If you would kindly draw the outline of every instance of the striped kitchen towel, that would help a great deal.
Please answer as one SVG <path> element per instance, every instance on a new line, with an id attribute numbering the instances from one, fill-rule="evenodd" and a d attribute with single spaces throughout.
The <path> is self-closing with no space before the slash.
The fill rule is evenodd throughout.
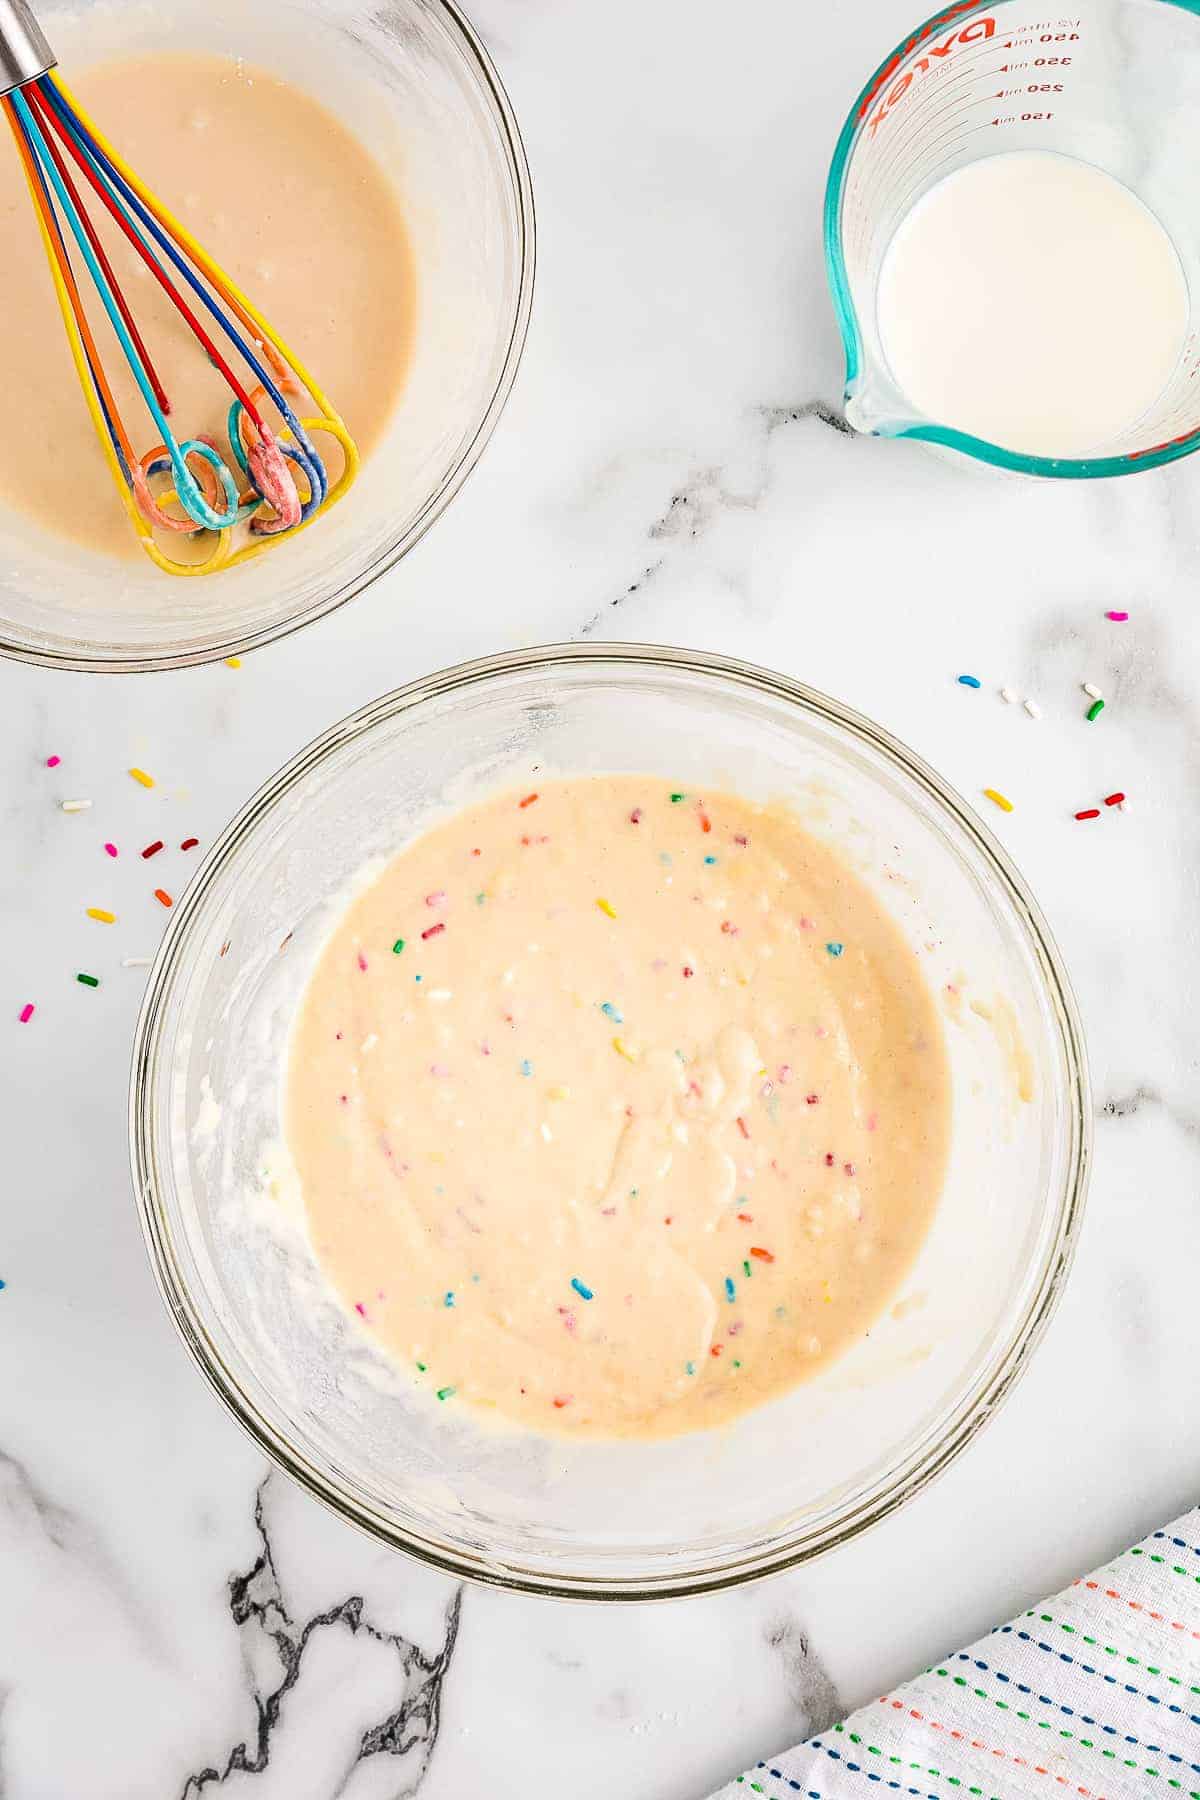
<path id="1" fill-rule="evenodd" d="M 1195 1509 L 1102 1568 L 804 1744 L 760 1764 L 724 1788 L 713 1800 L 745 1800 L 753 1794 L 772 1800 L 859 1800 L 887 1790 L 904 1800 L 1034 1800 L 1064 1791 L 1083 1800 L 1139 1800 L 1157 1790 L 1173 1790 L 1180 1800 L 1200 1800 L 1200 1509 Z"/>

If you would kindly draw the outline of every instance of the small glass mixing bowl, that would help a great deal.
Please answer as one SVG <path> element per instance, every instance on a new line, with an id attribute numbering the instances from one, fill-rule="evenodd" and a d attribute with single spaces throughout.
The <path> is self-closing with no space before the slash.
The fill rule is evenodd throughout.
<path id="1" fill-rule="evenodd" d="M 51 667 L 122 672 L 186 666 L 253 649 L 326 613 L 350 598 L 409 551 L 455 495 L 478 460 L 512 387 L 527 331 L 534 276 L 534 214 L 527 160 L 511 107 L 481 42 L 450 0 L 259 0 L 175 0 L 166 8 L 140 0 L 49 0 L 37 10 L 66 76 L 92 62 L 162 50 L 225 53 L 268 68 L 319 99 L 348 124 L 397 183 L 417 267 L 417 320 L 411 364 L 394 413 L 347 498 L 294 542 L 212 578 L 173 580 L 135 552 L 127 562 L 97 555 L 0 510 L 0 652 Z M 56 350 L 69 354 L 49 287 L 46 301 Z M 92 430 L 80 398 L 79 430 Z"/>
<path id="2" fill-rule="evenodd" d="M 1022 1369 L 1062 1286 L 1081 1215 L 1089 1157 L 1090 1101 L 1079 1022 L 1061 960 L 1031 895 L 989 832 L 931 769 L 874 724 L 794 681 L 730 660 L 674 649 L 559 646 L 482 660 L 421 680 L 354 713 L 300 753 L 248 803 L 212 848 L 175 911 L 154 967 L 137 1031 L 131 1089 L 131 1153 L 136 1190 L 154 1270 L 180 1334 L 225 1404 L 273 1460 L 347 1520 L 449 1572 L 527 1591 L 613 1600 L 702 1592 L 782 1569 L 844 1542 L 912 1496 L 971 1439 Z M 897 924 L 943 1003 L 953 1094 L 952 1143 L 944 1194 L 928 1239 L 894 1306 L 855 1348 L 788 1395 L 724 1428 L 658 1442 L 610 1443 L 483 1429 L 464 1410 L 434 1404 L 386 1361 L 324 1283 L 280 1171 L 281 1097 L 289 1023 L 317 956 L 355 883 L 438 812 L 496 787 L 565 773 L 643 772 L 697 792 L 721 786 L 792 805 L 808 830 L 838 846 Z"/>

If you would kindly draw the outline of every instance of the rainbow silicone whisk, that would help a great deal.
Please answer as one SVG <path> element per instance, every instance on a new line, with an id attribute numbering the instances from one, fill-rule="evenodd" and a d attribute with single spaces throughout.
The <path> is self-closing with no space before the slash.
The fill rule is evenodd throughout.
<path id="1" fill-rule="evenodd" d="M 147 555 L 166 573 L 184 576 L 208 575 L 243 561 L 304 528 L 345 493 L 358 473 L 359 455 L 345 424 L 305 367 L 247 298 L 98 132 L 56 73 L 54 56 L 24 0 L 0 0 L 0 96 L 26 175 L 76 373 L 118 494 Z M 231 392 L 226 449 L 209 437 L 177 438 L 169 422 L 169 399 L 96 227 L 106 215 L 170 300 Z M 107 379 L 76 275 L 75 261 L 83 263 L 159 438 L 139 456 Z M 158 542 L 155 531 L 211 537 L 195 560 L 177 561 Z M 333 482 L 312 438 L 325 433 L 340 447 L 341 468 Z M 290 400 L 305 395 L 317 411 L 301 418 Z M 271 407 L 283 423 L 273 428 L 266 414 Z"/>

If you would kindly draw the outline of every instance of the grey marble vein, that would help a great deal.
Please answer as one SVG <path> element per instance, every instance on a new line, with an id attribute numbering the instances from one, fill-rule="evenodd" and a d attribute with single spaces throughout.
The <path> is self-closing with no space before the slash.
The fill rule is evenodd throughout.
<path id="1" fill-rule="evenodd" d="M 364 1616 L 364 1597 L 355 1594 L 302 1622 L 292 1618 L 282 1590 L 265 1517 L 264 1496 L 272 1477 L 266 1476 L 256 1492 L 254 1520 L 261 1548 L 250 1569 L 229 1578 L 229 1613 L 238 1633 L 255 1712 L 255 1728 L 250 1741 L 240 1740 L 220 1760 L 187 1775 L 179 1800 L 193 1800 L 237 1774 L 258 1775 L 269 1768 L 275 1731 L 282 1728 L 286 1700 L 300 1678 L 307 1648 L 317 1633 L 337 1627 L 392 1649 L 396 1658 L 397 1702 L 385 1717 L 361 1732 L 357 1746 L 348 1754 L 343 1775 L 327 1800 L 336 1800 L 348 1791 L 356 1769 L 371 1757 L 384 1756 L 398 1759 L 390 1800 L 406 1800 L 416 1793 L 427 1771 L 437 1742 L 443 1684 L 453 1658 L 461 1612 L 461 1589 L 456 1589 L 446 1609 L 442 1644 L 429 1656 L 400 1634 L 379 1629 Z M 263 1680 L 264 1647 L 273 1645 L 280 1672 L 276 1680 Z"/>
<path id="2" fill-rule="evenodd" d="M 762 406 L 759 410 L 768 438 L 779 429 L 810 418 L 814 418 L 839 434 L 854 438 L 858 435 L 846 418 L 842 410 L 819 398 L 791 405 Z"/>
<path id="3" fill-rule="evenodd" d="M 580 637 L 588 637 L 595 631 L 607 611 L 614 611 L 642 589 L 658 572 L 663 565 L 663 558 L 658 559 L 644 568 L 641 574 L 622 591 L 593 613 L 576 634 Z"/>
<path id="4" fill-rule="evenodd" d="M 699 543 L 728 513 L 754 511 L 766 497 L 771 482 L 767 454 L 772 436 L 789 426 L 812 418 L 840 435 L 857 436 L 842 412 L 821 398 L 785 405 L 759 405 L 752 410 L 756 448 L 752 460 L 760 464 L 756 475 L 742 491 L 732 485 L 721 463 L 694 464 L 673 490 L 666 505 L 646 529 L 651 544 L 670 546 Z M 668 557 L 666 551 L 645 566 L 634 580 L 590 615 L 576 635 L 583 639 L 595 633 L 606 614 L 620 609 L 661 571 Z"/>
<path id="5" fill-rule="evenodd" d="M 1169 1119 L 1185 1135 L 1192 1138 L 1200 1138 L 1200 1113 L 1168 1099 L 1152 1085 L 1141 1083 L 1132 1089 L 1106 1099 L 1099 1108 L 1102 1118 L 1118 1119 L 1133 1116 L 1148 1108 L 1162 1108 Z"/>
<path id="6" fill-rule="evenodd" d="M 847 1710 L 829 1673 L 820 1657 L 813 1651 L 808 1634 L 794 1615 L 784 1612 L 771 1616 L 766 1623 L 765 1638 L 767 1647 L 782 1664 L 788 1692 L 802 1723 L 799 1728 L 806 1737 L 829 1729 Z"/>
<path id="7" fill-rule="evenodd" d="M 62 1505 L 42 1490 L 22 1461 L 0 1450 L 0 1542 L 13 1549 L 31 1545 L 39 1538 L 58 1558 L 78 1565 L 100 1583 L 144 1645 L 160 1653 L 164 1650 L 161 1635 L 121 1565 L 94 1527 L 76 1512 Z"/>

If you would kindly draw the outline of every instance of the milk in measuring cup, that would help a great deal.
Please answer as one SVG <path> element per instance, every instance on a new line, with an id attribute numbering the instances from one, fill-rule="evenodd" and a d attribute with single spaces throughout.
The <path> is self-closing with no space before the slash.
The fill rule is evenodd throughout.
<path id="1" fill-rule="evenodd" d="M 1070 156 L 1037 150 L 997 154 L 969 163 L 937 182 L 905 215 L 884 254 L 877 289 L 877 322 L 882 346 L 894 379 L 919 413 L 1017 452 L 1077 458 L 1118 436 L 1154 404 L 1178 363 L 1189 319 L 1188 291 L 1178 255 L 1159 221 L 1128 188 L 1099 168 Z"/>

